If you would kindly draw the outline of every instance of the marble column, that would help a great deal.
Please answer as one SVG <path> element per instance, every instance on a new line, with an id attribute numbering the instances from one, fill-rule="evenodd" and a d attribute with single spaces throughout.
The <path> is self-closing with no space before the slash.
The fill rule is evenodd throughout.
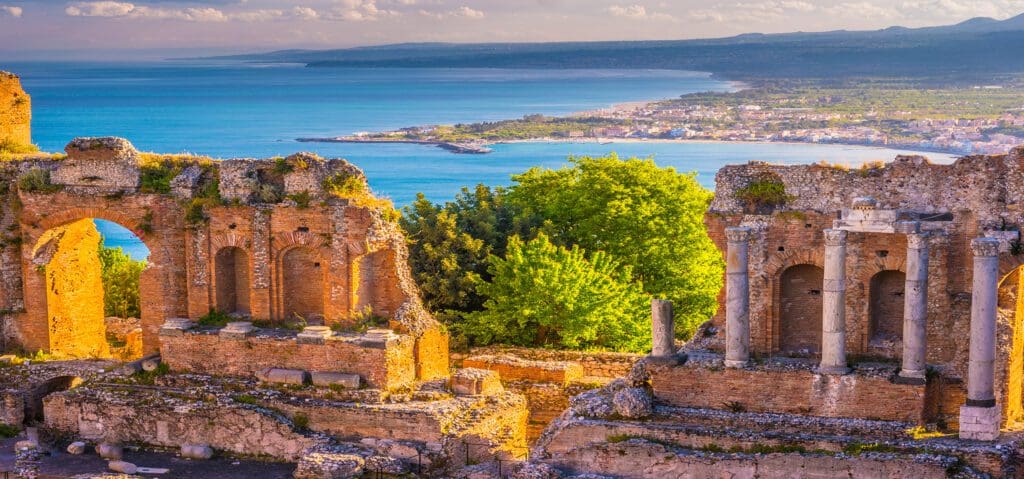
<path id="1" fill-rule="evenodd" d="M 672 302 L 666 300 L 652 299 L 651 307 L 652 311 L 652 335 L 653 345 L 651 355 L 652 357 L 663 358 L 673 357 L 676 353 L 674 341 L 674 315 Z"/>
<path id="2" fill-rule="evenodd" d="M 902 367 L 899 377 L 903 379 L 923 383 L 926 375 L 927 344 L 926 335 L 928 302 L 927 300 L 929 253 L 928 235 L 921 233 L 909 233 L 907 237 L 906 272 L 905 282 Z"/>
<path id="3" fill-rule="evenodd" d="M 996 330 L 998 271 L 998 240 L 990 238 L 975 238 L 971 244 L 974 256 L 969 359 L 967 385 L 968 394 L 966 404 L 960 409 L 960 438 L 992 441 L 998 437 L 1001 413 L 996 406 L 994 391 L 994 368 L 996 348 Z"/>
<path id="4" fill-rule="evenodd" d="M 726 340 L 725 367 L 740 368 L 747 366 L 749 361 L 750 335 L 749 308 L 748 243 L 750 236 L 750 228 L 744 227 L 732 227 L 725 230 L 727 240 L 726 285 Z"/>
<path id="5" fill-rule="evenodd" d="M 825 239 L 825 259 L 824 270 L 821 360 L 819 372 L 823 374 L 844 374 L 849 372 L 847 365 L 845 349 L 846 334 L 845 313 L 846 287 L 846 244 L 848 232 L 842 230 L 826 229 L 824 233 Z"/>

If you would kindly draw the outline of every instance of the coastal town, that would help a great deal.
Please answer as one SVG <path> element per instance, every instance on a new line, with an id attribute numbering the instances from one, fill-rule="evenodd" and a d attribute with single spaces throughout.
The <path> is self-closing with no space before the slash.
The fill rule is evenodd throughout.
<path id="1" fill-rule="evenodd" d="M 955 154 L 1003 154 L 1024 143 L 1024 103 L 1017 87 L 996 85 L 934 90 L 914 90 L 875 88 L 788 88 L 782 89 L 756 88 L 727 93 L 707 93 L 686 95 L 674 100 L 626 103 L 603 109 L 576 113 L 565 117 L 527 115 L 519 119 L 466 124 L 414 126 L 386 132 L 362 132 L 351 135 L 326 138 L 299 138 L 305 142 L 400 142 L 433 144 L 456 153 L 488 153 L 490 144 L 523 141 L 587 141 L 608 142 L 625 140 L 782 142 L 863 145 Z M 947 100 L 954 95 L 959 99 L 955 103 Z"/>

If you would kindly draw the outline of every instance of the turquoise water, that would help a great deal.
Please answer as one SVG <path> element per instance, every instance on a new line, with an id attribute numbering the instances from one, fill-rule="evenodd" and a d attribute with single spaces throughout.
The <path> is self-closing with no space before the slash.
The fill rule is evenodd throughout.
<path id="1" fill-rule="evenodd" d="M 508 185 L 510 175 L 534 166 L 560 167 L 569 155 L 603 155 L 615 151 L 621 156 L 653 157 L 659 164 L 697 173 L 702 185 L 713 187 L 714 172 L 724 164 L 761 160 L 784 163 L 828 162 L 856 165 L 864 161 L 890 159 L 899 152 L 872 148 L 819 145 L 717 143 L 524 143 L 495 145 L 492 155 L 455 155 L 432 146 L 296 143 L 294 137 L 330 136 L 419 125 L 499 120 L 537 113 L 555 115 L 605 107 L 620 102 L 667 98 L 698 91 L 730 91 L 734 86 L 701 73 L 657 70 L 351 69 L 308 69 L 298 65 L 257 66 L 234 63 L 151 62 L 147 63 L 29 63 L 0 61 L 0 69 L 17 72 L 33 101 L 33 139 L 44 151 L 59 151 L 75 136 L 121 136 L 130 139 L 139 150 L 172 153 L 188 152 L 219 157 L 266 157 L 310 150 L 326 157 L 346 157 L 365 171 L 374 190 L 405 206 L 421 191 L 434 201 L 450 200 L 462 186 L 478 184 Z M 137 260 L 149 253 L 128 230 L 118 231 L 107 223 L 97 223 L 108 246 L 121 246 Z M 934 161 L 949 161 L 949 155 L 931 155 Z"/>

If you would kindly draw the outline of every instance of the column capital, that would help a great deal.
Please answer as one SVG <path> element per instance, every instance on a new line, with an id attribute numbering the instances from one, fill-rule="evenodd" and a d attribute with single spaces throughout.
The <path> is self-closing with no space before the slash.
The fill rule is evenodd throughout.
<path id="1" fill-rule="evenodd" d="M 844 230 L 832 229 L 824 229 L 825 246 L 842 246 L 846 244 L 848 232 Z"/>
<path id="2" fill-rule="evenodd" d="M 729 243 L 740 243 L 747 242 L 750 238 L 752 229 L 748 227 L 727 227 L 725 230 L 725 235 Z"/>
<path id="3" fill-rule="evenodd" d="M 994 238 L 976 238 L 971 241 L 971 246 L 974 256 L 979 257 L 989 257 L 998 256 L 999 252 L 999 241 Z"/>
<path id="4" fill-rule="evenodd" d="M 919 233 L 913 233 L 907 234 L 907 245 L 908 249 L 922 250 L 929 248 L 929 241 L 930 235 L 927 233 Z"/>

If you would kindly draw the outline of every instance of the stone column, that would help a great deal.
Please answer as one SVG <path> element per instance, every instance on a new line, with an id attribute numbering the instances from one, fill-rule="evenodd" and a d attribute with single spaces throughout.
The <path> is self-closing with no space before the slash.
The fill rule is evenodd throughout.
<path id="1" fill-rule="evenodd" d="M 725 367 L 740 368 L 747 366 L 749 360 L 750 334 L 749 311 L 748 243 L 750 236 L 750 228 L 744 227 L 732 227 L 725 230 L 727 241 L 727 259 L 726 270 L 727 274 L 726 291 L 726 338 Z"/>
<path id="2" fill-rule="evenodd" d="M 651 356 L 659 358 L 668 358 L 673 357 L 676 353 L 674 342 L 674 315 L 672 303 L 666 300 L 652 299 L 651 307 L 652 311 L 652 335 L 653 345 Z"/>
<path id="3" fill-rule="evenodd" d="M 844 230 L 826 229 L 824 233 L 825 239 L 825 256 L 823 290 L 823 305 L 821 359 L 819 372 L 823 374 L 844 374 L 850 372 L 846 362 L 845 343 L 846 253 L 846 242 L 848 233 Z"/>
<path id="4" fill-rule="evenodd" d="M 907 236 L 906 275 L 905 282 L 902 366 L 899 377 L 914 383 L 925 383 L 927 351 L 926 343 L 928 274 L 929 256 L 928 235 L 920 233 L 911 233 Z"/>
<path id="5" fill-rule="evenodd" d="M 975 238 L 971 244 L 974 256 L 971 314 L 971 328 L 968 375 L 968 391 L 966 404 L 960 409 L 960 437 L 965 439 L 994 440 L 998 437 L 1001 415 L 996 405 L 994 393 L 994 375 L 998 272 L 998 240 L 991 238 Z"/>

